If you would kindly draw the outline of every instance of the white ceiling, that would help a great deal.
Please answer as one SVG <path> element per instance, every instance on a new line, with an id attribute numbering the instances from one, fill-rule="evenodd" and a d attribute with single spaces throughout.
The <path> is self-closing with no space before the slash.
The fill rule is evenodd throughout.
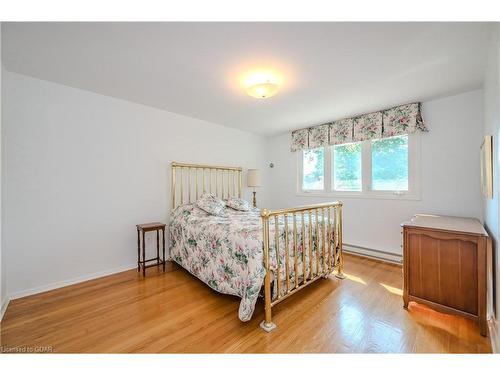
<path id="1" fill-rule="evenodd" d="M 270 135 L 416 100 L 424 100 L 481 87 L 490 25 L 484 23 L 2 23 L 2 60 L 7 70 L 155 107 L 224 125 Z M 265 100 L 254 99 L 246 95 L 238 80 L 241 74 L 258 67 L 277 70 L 282 73 L 284 81 L 280 91 L 275 97 Z"/>

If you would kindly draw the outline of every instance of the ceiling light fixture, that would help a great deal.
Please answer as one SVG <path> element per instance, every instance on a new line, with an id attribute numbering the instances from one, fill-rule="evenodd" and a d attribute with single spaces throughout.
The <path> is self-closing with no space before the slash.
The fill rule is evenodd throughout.
<path id="1" fill-rule="evenodd" d="M 268 98 L 274 96 L 278 91 L 278 84 L 270 81 L 271 80 L 266 80 L 265 82 L 259 83 L 254 84 L 248 87 L 246 92 L 250 96 L 260 99 Z"/>
<path id="2" fill-rule="evenodd" d="M 274 72 L 268 71 L 254 71 L 247 74 L 244 80 L 244 85 L 246 88 L 246 92 L 249 96 L 260 99 L 268 98 L 274 96 L 278 91 L 281 82 L 280 75 L 278 75 Z"/>

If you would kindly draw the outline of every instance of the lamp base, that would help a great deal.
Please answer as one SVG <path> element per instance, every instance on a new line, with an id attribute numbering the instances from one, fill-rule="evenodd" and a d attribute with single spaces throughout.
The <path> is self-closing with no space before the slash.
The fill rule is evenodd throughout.
<path id="1" fill-rule="evenodd" d="M 256 195 L 256 191 L 253 191 L 253 207 L 257 208 L 255 207 L 257 207 Z"/>

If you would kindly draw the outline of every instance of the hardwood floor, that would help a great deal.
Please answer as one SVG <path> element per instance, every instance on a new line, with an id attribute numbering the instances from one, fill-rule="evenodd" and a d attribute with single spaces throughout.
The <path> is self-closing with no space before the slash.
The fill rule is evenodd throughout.
<path id="1" fill-rule="evenodd" d="M 170 264 L 166 274 L 157 273 L 156 268 L 148 269 L 146 280 L 133 270 L 44 293 L 12 301 L 1 324 L 1 344 L 5 350 L 14 347 L 51 347 L 54 352 L 179 352 L 200 353 L 225 352 L 248 353 L 379 352 L 439 352 L 470 353 L 491 352 L 489 339 L 480 336 L 477 325 L 463 318 L 439 313 L 426 307 L 412 303 L 407 311 L 403 309 L 401 267 L 354 256 L 346 256 L 346 279 L 341 281 L 334 278 L 320 280 L 273 308 L 273 320 L 279 328 L 268 335 L 258 327 L 263 317 L 263 303 L 259 300 L 252 321 L 245 323 L 239 321 L 237 314 L 239 299 L 217 293 L 179 267 Z"/>

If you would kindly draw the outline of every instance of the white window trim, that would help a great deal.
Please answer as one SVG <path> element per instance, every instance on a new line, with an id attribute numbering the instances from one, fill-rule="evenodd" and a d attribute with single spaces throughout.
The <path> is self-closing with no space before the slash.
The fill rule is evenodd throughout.
<path id="1" fill-rule="evenodd" d="M 303 157 L 303 152 L 298 152 L 297 173 L 297 196 L 306 197 L 351 198 L 374 199 L 407 200 L 421 200 L 421 144 L 420 135 L 416 134 L 408 135 L 408 147 L 409 179 L 408 184 L 409 190 L 404 192 L 388 191 L 377 191 L 371 190 L 371 141 L 365 141 L 362 150 L 362 177 L 363 191 L 356 192 L 340 191 L 332 191 L 333 184 L 332 165 L 333 158 L 332 151 L 332 146 L 325 147 L 325 160 L 324 164 L 325 168 L 324 185 L 324 190 L 312 190 L 306 191 L 302 189 Z"/>

